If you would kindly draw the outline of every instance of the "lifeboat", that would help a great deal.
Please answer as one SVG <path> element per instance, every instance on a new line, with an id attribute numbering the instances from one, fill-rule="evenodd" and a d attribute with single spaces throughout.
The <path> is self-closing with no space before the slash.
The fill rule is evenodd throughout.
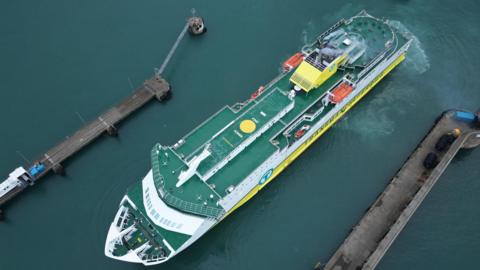
<path id="1" fill-rule="evenodd" d="M 283 68 L 285 71 L 289 71 L 296 67 L 302 62 L 304 58 L 302 54 L 303 53 L 296 53 L 283 63 Z"/>
<path id="2" fill-rule="evenodd" d="M 330 96 L 330 101 L 335 104 L 339 103 L 344 99 L 352 92 L 353 88 L 351 85 L 345 82 L 342 82 L 338 87 L 333 90 Z"/>
<path id="3" fill-rule="evenodd" d="M 301 138 L 310 127 L 309 125 L 305 125 L 300 128 L 300 129 L 295 132 L 295 139 L 297 139 Z"/>
<path id="4" fill-rule="evenodd" d="M 252 100 L 257 98 L 265 89 L 265 87 L 264 86 L 260 86 L 256 91 L 251 94 L 250 99 L 252 99 Z"/>

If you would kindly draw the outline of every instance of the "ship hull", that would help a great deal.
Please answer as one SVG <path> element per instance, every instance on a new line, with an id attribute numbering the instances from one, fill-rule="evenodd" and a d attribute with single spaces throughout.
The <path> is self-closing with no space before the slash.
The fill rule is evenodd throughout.
<path id="1" fill-rule="evenodd" d="M 263 188 L 273 180 L 310 146 L 319 138 L 369 92 L 392 70 L 405 59 L 405 52 L 408 46 L 404 49 L 400 50 L 385 61 L 374 70 L 369 76 L 358 84 L 364 87 L 358 87 L 355 93 L 350 98 L 343 101 L 344 105 L 335 110 L 331 110 L 331 117 L 325 117 L 325 121 L 321 121 L 311 128 L 307 134 L 301 139 L 284 151 L 275 153 L 260 166 L 248 177 L 243 181 L 256 181 L 257 184 L 235 203 L 227 212 L 224 216 L 215 223 L 205 224 L 202 229 L 197 232 L 174 253 L 168 258 L 161 262 L 157 262 L 152 264 L 159 264 L 167 261 L 194 243 L 208 231 L 218 224 L 229 215 L 252 198 Z"/>
<path id="2" fill-rule="evenodd" d="M 394 30 L 387 25 L 389 21 L 381 21 L 363 12 L 349 20 L 342 19 L 318 37 L 314 43 L 305 45 L 302 49 L 303 61 L 296 69 L 287 70 L 255 92 L 249 100 L 225 107 L 202 123 L 172 146 L 155 145 L 151 152 L 152 168 L 141 182 L 129 188 L 110 227 L 105 248 L 105 255 L 115 259 L 150 265 L 166 262 L 187 248 L 258 193 L 275 178 L 354 106 L 403 60 L 412 40 L 401 34 L 397 36 Z M 338 98 L 337 89 L 348 89 L 348 93 Z M 369 37 L 368 51 L 364 38 Z"/>

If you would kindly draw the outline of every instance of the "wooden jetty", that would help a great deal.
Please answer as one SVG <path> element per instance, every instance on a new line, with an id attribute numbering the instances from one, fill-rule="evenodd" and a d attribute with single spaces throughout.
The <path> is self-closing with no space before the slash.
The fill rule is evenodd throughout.
<path id="1" fill-rule="evenodd" d="M 45 170 L 35 178 L 38 178 L 46 174 L 51 170 L 58 174 L 63 174 L 63 169 L 62 162 L 74 154 L 93 141 L 105 132 L 110 135 L 116 136 L 117 130 L 115 125 L 137 110 L 151 100 L 155 98 L 160 101 L 167 99 L 170 95 L 170 85 L 164 79 L 154 77 L 145 81 L 142 86 L 136 90 L 128 97 L 118 104 L 105 112 L 57 145 L 50 149 L 39 158 L 38 162 L 45 165 Z"/>
<path id="2" fill-rule="evenodd" d="M 453 110 L 443 113 L 427 135 L 410 156 L 385 189 L 371 206 L 357 225 L 353 227 L 350 233 L 343 243 L 333 255 L 323 269 L 328 270 L 345 270 L 374 269 L 424 199 L 460 149 L 465 148 L 474 148 L 480 144 L 480 126 L 478 122 L 478 115 L 471 121 L 465 121 L 458 118 L 458 113 L 467 113 Z M 442 135 L 449 133 L 455 129 L 461 129 L 461 135 L 444 151 L 437 151 L 436 145 Z M 426 156 L 431 153 L 438 157 L 434 164 L 438 162 L 434 168 L 427 169 L 424 164 Z M 321 269 L 322 265 L 318 262 L 314 269 Z"/>
<path id="3" fill-rule="evenodd" d="M 187 32 L 194 36 L 200 35 L 206 32 L 206 28 L 203 19 L 197 16 L 192 16 L 186 22 L 183 28 L 159 69 L 157 69 L 153 77 L 145 81 L 141 87 L 134 91 L 131 95 L 115 106 L 105 112 L 76 132 L 46 152 L 32 164 L 26 167 L 19 167 L 10 173 L 8 178 L 0 183 L 0 207 L 30 185 L 32 185 L 39 179 L 52 171 L 58 174 L 64 174 L 63 162 L 105 133 L 114 136 L 118 135 L 116 125 L 128 116 L 151 100 L 155 98 L 161 102 L 171 96 L 171 89 L 169 83 L 161 77 L 164 71 L 181 41 Z M 4 216 L 2 209 L 0 209 L 0 221 Z"/>
<path id="4" fill-rule="evenodd" d="M 32 178 L 28 183 L 32 184 L 45 175 L 52 171 L 58 174 L 63 174 L 64 170 L 62 163 L 103 134 L 106 133 L 113 136 L 117 135 L 117 130 L 116 126 L 118 123 L 153 99 L 161 101 L 166 100 L 171 95 L 169 82 L 158 76 L 155 76 L 150 79 L 146 80 L 142 86 L 137 89 L 128 97 L 115 106 L 111 108 L 58 144 L 40 156 L 34 163 L 26 167 L 31 168 L 37 164 L 42 164 L 42 170 Z M 28 186 L 28 184 L 18 185 L 10 192 L 4 196 L 0 197 L 0 207 Z"/>

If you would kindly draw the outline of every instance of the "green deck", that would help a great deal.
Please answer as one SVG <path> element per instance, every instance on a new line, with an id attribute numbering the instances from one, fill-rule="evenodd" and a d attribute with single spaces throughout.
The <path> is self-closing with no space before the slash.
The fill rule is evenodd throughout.
<path id="1" fill-rule="evenodd" d="M 159 144 L 151 151 L 153 177 L 156 185 L 160 191 L 160 195 L 166 203 L 174 207 L 183 211 L 200 215 L 215 217 L 222 213 L 222 208 L 215 204 L 221 198 L 216 193 L 197 176 L 194 176 L 179 188 L 176 187 L 176 180 L 182 169 L 186 169 L 186 166 L 182 160 L 176 156 L 174 152 L 168 148 L 161 148 Z"/>
<path id="2" fill-rule="evenodd" d="M 352 64 L 341 69 L 318 88 L 306 93 L 297 94 L 294 100 L 294 107 L 277 122 L 270 127 L 224 166 L 204 182 L 198 175 L 204 175 L 255 133 L 247 134 L 240 131 L 239 126 L 240 122 L 247 119 L 255 120 L 257 131 L 292 102 L 287 96 L 293 87 L 289 80 L 293 71 L 282 74 L 278 80 L 268 85 L 262 94 L 254 100 L 250 100 L 235 109 L 227 105 L 179 141 L 177 145 L 170 147 L 156 145 L 151 152 L 153 176 L 161 198 L 169 205 L 184 212 L 207 217 L 216 218 L 220 217 L 226 212 L 217 202 L 229 194 L 228 189 L 237 185 L 274 153 L 292 144 L 293 136 L 284 136 L 283 131 L 291 129 L 290 134 L 304 124 L 313 125 L 332 109 L 333 105 L 326 106 L 320 114 L 321 100 L 325 94 L 334 87 L 348 75 L 352 81 L 358 79 L 365 66 L 386 50 L 385 45 L 392 32 L 387 24 L 368 17 L 357 17 L 348 24 L 344 20 L 336 29 L 343 29 L 347 32 L 354 32 L 364 37 L 368 48 L 364 55 Z M 180 172 L 187 169 L 187 162 L 204 150 L 206 144 L 210 144 L 211 156 L 201 162 L 196 174 L 180 187 L 176 186 Z M 187 236 L 167 231 L 157 226 L 153 227 L 176 249 L 189 238 Z M 141 183 L 128 191 L 128 195 L 139 207 L 139 212 L 147 219 L 143 207 Z M 391 53 L 397 50 L 409 40 L 401 35 L 396 35 L 393 46 L 389 49 Z M 305 123 L 298 120 L 305 114 L 316 114 L 317 117 Z M 312 50 L 317 45 L 312 44 Z"/>
<path id="3" fill-rule="evenodd" d="M 187 157 L 212 137 L 220 130 L 236 118 L 235 112 L 229 107 L 225 107 L 218 112 L 196 129 L 184 138 L 185 143 L 175 150 L 179 155 Z"/>
<path id="4" fill-rule="evenodd" d="M 305 95 L 298 95 L 295 99 L 295 107 L 283 117 L 281 122 L 276 123 L 219 171 L 205 183 L 198 176 L 194 176 L 179 188 L 175 187 L 180 171 L 187 169 L 185 163 L 178 157 L 173 154 L 173 150 L 169 148 L 162 150 L 157 156 L 155 148 L 152 152 L 152 167 L 154 171 L 154 179 L 160 179 L 159 174 L 163 176 L 163 185 L 157 185 L 177 201 L 182 203 L 172 204 L 169 200 L 165 201 L 171 205 L 187 212 L 209 216 L 206 212 L 208 206 L 214 208 L 221 212 L 222 208 L 216 205 L 217 199 L 227 195 L 227 187 L 235 186 L 278 149 L 288 146 L 287 140 L 281 135 L 276 138 L 279 143 L 277 147 L 269 141 L 278 133 L 284 129 L 286 125 L 296 119 L 302 112 L 306 111 L 313 101 L 317 100 L 343 78 L 345 72 L 339 71 L 319 88 Z M 181 153 L 187 156 L 191 154 L 183 151 L 187 145 L 191 150 L 193 144 L 188 140 L 196 139 L 195 134 L 210 134 L 214 135 L 232 120 L 231 115 L 225 111 L 233 112 L 227 108 L 225 108 L 213 118 L 215 123 L 207 122 L 186 138 L 185 144 L 180 147 Z M 265 100 L 270 102 L 280 100 L 281 106 L 270 103 L 263 106 L 262 100 L 250 107 L 246 107 L 236 114 L 244 115 L 247 119 L 251 115 L 243 111 L 251 108 L 252 115 L 259 115 L 260 110 L 266 112 L 275 111 L 284 106 L 289 99 L 282 94 Z M 262 96 L 277 93 L 288 92 L 291 87 L 288 74 L 267 89 Z M 230 143 L 238 145 L 241 141 L 230 139 L 237 135 L 232 131 L 239 126 L 236 124 L 225 130 L 222 134 L 227 134 Z M 155 168 L 162 163 L 162 151 L 170 153 L 167 168 L 160 167 L 157 175 Z M 219 135 L 218 141 L 222 146 L 221 151 L 233 149 Z M 196 205 L 196 211 L 190 211 L 180 205 L 190 202 Z M 216 131 L 209 128 L 221 122 L 219 118 L 227 123 Z M 197 147 L 196 153 L 202 150 L 201 144 L 194 140 Z M 216 196 L 214 200 L 207 199 L 212 193 Z M 207 201 L 207 207 L 202 204 Z"/>
<path id="5" fill-rule="evenodd" d="M 276 88 L 264 95 L 259 100 L 255 100 L 254 105 L 248 108 L 239 115 L 231 124 L 227 123 L 228 127 L 211 140 L 206 142 L 211 144 L 211 149 L 212 155 L 203 161 L 198 169 L 198 171 L 202 176 L 213 167 L 225 158 L 242 143 L 255 134 L 255 132 L 248 134 L 241 131 L 239 127 L 241 122 L 245 120 L 253 120 L 256 124 L 256 132 L 262 128 L 270 121 L 289 105 L 293 102 L 286 96 L 285 91 L 280 91 L 280 89 Z M 202 152 L 202 149 L 197 150 Z"/>

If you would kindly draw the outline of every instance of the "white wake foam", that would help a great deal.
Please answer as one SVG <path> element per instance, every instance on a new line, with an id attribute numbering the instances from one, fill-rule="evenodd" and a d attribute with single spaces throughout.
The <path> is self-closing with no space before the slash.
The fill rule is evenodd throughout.
<path id="1" fill-rule="evenodd" d="M 407 51 L 408 56 L 405 61 L 406 65 L 412 68 L 416 72 L 422 74 L 429 70 L 430 66 L 430 62 L 428 57 L 420 41 L 417 36 L 416 36 L 404 26 L 401 22 L 393 20 L 394 21 L 389 21 L 389 25 L 394 28 L 404 35 L 410 38 L 413 40 L 408 52 Z"/>

